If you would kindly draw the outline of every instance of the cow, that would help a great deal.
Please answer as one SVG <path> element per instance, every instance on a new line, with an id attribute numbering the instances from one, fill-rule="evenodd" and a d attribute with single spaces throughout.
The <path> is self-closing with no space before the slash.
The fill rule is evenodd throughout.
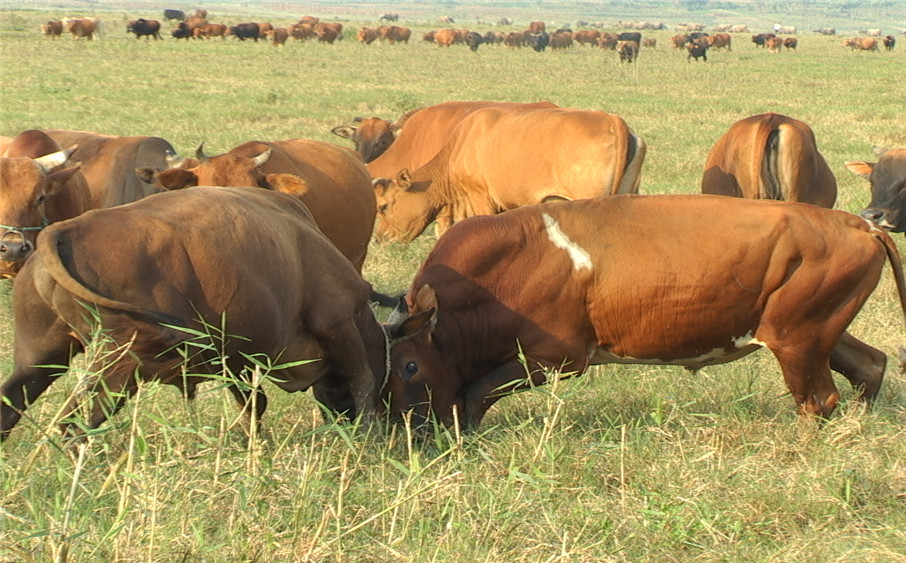
<path id="1" fill-rule="evenodd" d="M 229 27 L 229 34 L 235 37 L 241 41 L 245 41 L 247 39 L 253 39 L 256 43 L 260 36 L 260 29 L 258 24 L 253 22 L 242 23 Z"/>
<path id="2" fill-rule="evenodd" d="M 63 23 L 59 20 L 50 20 L 41 26 L 41 30 L 43 35 L 51 37 L 52 41 L 60 37 L 62 33 L 63 29 Z"/>
<path id="3" fill-rule="evenodd" d="M 538 33 L 525 33 L 524 35 L 526 43 L 536 52 L 542 52 L 546 49 L 550 42 L 550 37 L 548 33 L 544 32 Z"/>
<path id="4" fill-rule="evenodd" d="M 149 136 L 116 136 L 84 131 L 52 130 L 44 131 L 62 147 L 78 146 L 77 158 L 82 164 L 81 172 L 87 182 L 91 195 L 91 208 L 95 209 L 114 206 L 132 202 L 160 191 L 151 187 L 135 177 L 134 171 L 135 167 L 148 166 L 163 168 L 168 167 L 168 160 L 176 156 L 176 152 L 170 143 L 162 138 Z"/>
<path id="5" fill-rule="evenodd" d="M 185 39 L 194 38 L 194 32 L 186 23 L 181 21 L 177 25 L 171 32 L 172 37 L 176 39 Z"/>
<path id="6" fill-rule="evenodd" d="M 693 58 L 697 63 L 699 58 L 702 58 L 704 62 L 707 62 L 707 55 L 708 47 L 707 43 L 691 42 L 687 46 L 687 62 L 691 62 Z"/>
<path id="7" fill-rule="evenodd" d="M 685 34 L 676 34 L 670 38 L 671 44 L 673 48 L 681 50 L 685 48 L 686 44 L 689 43 L 689 36 Z"/>
<path id="8" fill-rule="evenodd" d="M 484 43 L 484 37 L 479 33 L 471 31 L 466 34 L 465 41 L 469 48 L 472 52 L 476 52 L 481 44 Z"/>
<path id="9" fill-rule="evenodd" d="M 642 34 L 639 32 L 625 32 L 617 34 L 618 41 L 633 41 L 641 43 L 642 38 Z"/>
<path id="10" fill-rule="evenodd" d="M 796 50 L 798 43 L 798 39 L 791 37 L 785 38 L 783 42 L 783 46 L 788 50 Z"/>
<path id="11" fill-rule="evenodd" d="M 725 49 L 732 52 L 732 36 L 728 33 L 716 33 L 708 38 L 709 47 L 715 49 Z"/>
<path id="12" fill-rule="evenodd" d="M 205 9 L 196 9 L 194 13 L 194 17 L 197 18 L 202 19 L 206 19 L 208 14 L 207 10 Z"/>
<path id="13" fill-rule="evenodd" d="M 657 39 L 655 38 L 645 38 L 642 42 L 642 46 L 646 48 L 656 48 L 657 46 Z"/>
<path id="14" fill-rule="evenodd" d="M 99 33 L 99 20 L 92 17 L 79 17 L 81 18 L 67 19 L 63 20 L 67 29 L 76 40 L 84 36 L 90 41 L 95 39 L 95 35 Z"/>
<path id="15" fill-rule="evenodd" d="M 289 34 L 287 30 L 283 28 L 275 28 L 265 32 L 266 37 L 269 37 L 273 42 L 273 47 L 280 47 L 284 46 L 289 36 Z"/>
<path id="16" fill-rule="evenodd" d="M 876 38 L 855 37 L 843 40 L 843 46 L 851 48 L 852 51 L 870 51 L 879 52 L 878 41 Z"/>
<path id="17" fill-rule="evenodd" d="M 784 34 L 796 34 L 797 32 L 797 27 L 795 26 L 781 26 L 779 30 L 779 33 Z"/>
<path id="18" fill-rule="evenodd" d="M 616 50 L 617 43 L 619 42 L 617 38 L 617 34 L 609 32 L 603 32 L 597 42 L 597 45 L 601 48 L 607 50 Z"/>
<path id="19" fill-rule="evenodd" d="M 380 15 L 379 21 L 395 22 L 398 21 L 399 17 L 399 13 L 384 13 L 381 17 Z"/>
<path id="20" fill-rule="evenodd" d="M 365 163 L 369 163 L 385 152 L 394 141 L 400 126 L 391 121 L 375 117 L 367 118 L 357 117 L 352 120 L 358 125 L 346 125 L 334 127 L 331 132 L 340 137 L 353 141 L 356 150 L 362 157 Z"/>
<path id="21" fill-rule="evenodd" d="M 22 265 L 34 251 L 38 234 L 50 224 L 77 216 L 90 207 L 90 194 L 78 163 L 72 164 L 69 159 L 76 146 L 63 151 L 60 146 L 42 131 L 28 130 L 11 139 L 0 160 L 0 254 L 0 278 L 14 278 Z"/>
<path id="22" fill-rule="evenodd" d="M 369 45 L 379 38 L 377 29 L 362 26 L 357 32 L 356 39 L 360 42 L 366 45 Z"/>
<path id="23" fill-rule="evenodd" d="M 837 196 L 837 183 L 833 173 L 818 149 L 814 133 L 804 122 L 777 113 L 766 113 L 748 117 L 734 123 L 712 148 L 707 157 L 701 182 L 701 193 L 757 199 L 770 199 L 808 203 L 828 208 L 833 207 Z"/>
<path id="24" fill-rule="evenodd" d="M 572 32 L 568 30 L 564 31 L 559 30 L 549 36 L 549 45 L 552 50 L 560 50 L 572 47 L 573 43 L 573 36 Z"/>
<path id="25" fill-rule="evenodd" d="M 869 181 L 871 192 L 871 203 L 861 212 L 861 216 L 892 232 L 906 232 L 906 148 L 889 149 L 875 146 L 873 152 L 879 160 L 875 163 L 860 161 L 851 161 L 844 163 L 848 170 Z"/>
<path id="26" fill-rule="evenodd" d="M 511 49 L 521 49 L 521 48 L 525 42 L 525 34 L 520 31 L 513 31 L 506 34 L 504 38 L 504 44 Z"/>
<path id="27" fill-rule="evenodd" d="M 306 24 L 314 26 L 320 23 L 320 18 L 313 16 L 303 16 L 298 23 L 302 24 Z"/>
<path id="28" fill-rule="evenodd" d="M 620 62 L 632 63 L 637 59 L 640 48 L 638 43 L 635 41 L 620 41 L 618 44 L 618 50 Z"/>
<path id="29" fill-rule="evenodd" d="M 307 23 L 297 23 L 290 27 L 290 35 L 298 41 L 302 41 L 304 42 L 316 36 L 313 26 Z"/>
<path id="30" fill-rule="evenodd" d="M 206 156 L 201 145 L 196 152 L 197 162 L 173 162 L 171 168 L 162 171 L 145 167 L 135 171 L 143 181 L 164 189 L 175 190 L 193 186 L 242 186 L 266 188 L 294 195 L 309 207 L 318 226 L 357 270 L 361 271 L 374 228 L 376 209 L 376 202 L 370 176 L 356 153 L 349 149 L 330 143 L 305 139 L 289 139 L 269 142 L 251 141 L 238 145 L 225 154 L 214 156 Z"/>
<path id="31" fill-rule="evenodd" d="M 837 30 L 833 27 L 823 27 L 813 30 L 814 33 L 818 33 L 824 35 L 835 35 Z"/>
<path id="32" fill-rule="evenodd" d="M 274 29 L 274 26 L 270 23 L 258 23 L 259 33 L 258 35 L 260 39 L 264 40 L 269 37 L 268 32 Z"/>
<path id="33" fill-rule="evenodd" d="M 436 31 L 433 38 L 434 43 L 442 47 L 449 47 L 455 43 L 462 42 L 457 31 L 449 28 L 445 28 Z"/>
<path id="34" fill-rule="evenodd" d="M 766 47 L 766 41 L 771 38 L 775 37 L 775 34 L 771 33 L 764 33 L 752 35 L 751 40 L 756 47 Z"/>
<path id="35" fill-rule="evenodd" d="M 156 40 L 162 39 L 160 32 L 160 22 L 156 20 L 147 20 L 143 18 L 136 19 L 127 23 L 126 32 L 135 34 L 137 40 L 144 36 L 149 40 L 153 37 Z"/>
<path id="36" fill-rule="evenodd" d="M 579 44 L 585 46 L 595 46 L 602 33 L 598 30 L 580 30 L 574 33 L 574 40 Z"/>
<path id="37" fill-rule="evenodd" d="M 207 39 L 218 36 L 225 40 L 226 38 L 228 27 L 224 24 L 210 23 L 201 27 L 195 28 L 193 32 L 193 38 L 199 38 L 203 37 Z"/>
<path id="38" fill-rule="evenodd" d="M 314 25 L 314 30 L 319 42 L 332 44 L 337 40 L 342 40 L 343 36 L 342 34 L 343 24 L 336 22 L 319 22 Z"/>
<path id="39" fill-rule="evenodd" d="M 545 22 L 541 21 L 533 21 L 529 23 L 529 24 L 527 29 L 528 33 L 541 33 L 546 31 L 546 26 Z"/>
<path id="40" fill-rule="evenodd" d="M 774 37 L 766 38 L 764 45 L 766 49 L 773 53 L 779 53 L 782 45 L 784 41 L 779 37 Z"/>
<path id="41" fill-rule="evenodd" d="M 892 51 L 895 46 L 896 42 L 896 38 L 891 35 L 886 35 L 882 41 L 884 46 L 887 51 Z"/>
<path id="42" fill-rule="evenodd" d="M 166 20 L 174 20 L 182 22 L 186 20 L 186 14 L 181 10 L 169 9 L 165 9 L 163 13 Z"/>
<path id="43" fill-rule="evenodd" d="M 529 206 L 491 217 L 476 217 L 454 226 L 438 242 L 419 269 L 405 297 L 409 316 L 387 328 L 391 338 L 391 372 L 385 389 L 393 416 L 410 412 L 413 426 L 435 417 L 445 424 L 470 428 L 479 424 L 486 411 L 504 395 L 545 383 L 552 372 L 581 375 L 592 364 L 680 365 L 692 370 L 736 360 L 764 346 L 773 352 L 800 415 L 828 417 L 840 400 L 829 369 L 842 373 L 868 402 L 877 397 L 883 378 L 887 355 L 844 332 L 877 285 L 886 263 L 893 269 L 901 308 L 906 312 L 906 285 L 897 248 L 887 233 L 854 214 L 803 204 L 694 195 L 620 196 Z"/>
<path id="44" fill-rule="evenodd" d="M 401 170 L 378 198 L 386 203 L 379 212 L 379 235 L 408 243 L 423 232 L 428 225 L 444 213 L 456 221 L 474 215 L 494 214 L 506 210 L 554 199 L 578 199 L 637 191 L 647 146 L 619 116 L 602 112 L 557 108 L 519 110 L 488 107 L 473 111 L 457 125 L 440 151 L 425 165 L 411 173 L 406 169 Z M 537 135 L 543 131 L 546 137 L 558 139 L 555 145 L 537 143 Z"/>
<path id="45" fill-rule="evenodd" d="M 14 287 L 14 361 L 12 374 L 0 387 L 0 438 L 6 438 L 23 413 L 70 364 L 72 351 L 83 351 L 91 343 L 106 351 L 90 366 L 88 389 L 95 394 L 87 426 L 96 429 L 139 389 L 139 381 L 157 381 L 178 387 L 188 399 L 195 396 L 197 385 L 213 376 L 226 384 L 245 413 L 259 421 L 268 399 L 249 374 L 254 362 L 277 361 L 282 366 L 268 374 L 270 380 L 289 393 L 313 387 L 315 397 L 334 412 L 370 417 L 376 408 L 379 388 L 386 374 L 386 339 L 368 304 L 370 287 L 318 229 L 308 209 L 294 197 L 258 189 L 212 187 L 160 194 L 126 206 L 90 212 L 77 218 L 48 227 L 42 234 L 42 243 L 21 272 Z M 76 397 L 65 407 L 61 417 L 64 436 L 78 439 L 84 431 L 68 418 L 83 401 Z M 211 335 L 211 327 L 223 328 L 222 334 Z"/>
<path id="46" fill-rule="evenodd" d="M 406 27 L 397 26 L 393 25 L 388 27 L 386 32 L 382 37 L 387 40 L 389 44 L 402 43 L 408 44 L 408 42 L 411 36 L 411 29 Z"/>
<path id="47" fill-rule="evenodd" d="M 748 26 L 743 24 L 732 25 L 729 31 L 732 33 L 750 33 L 750 30 Z"/>
<path id="48" fill-rule="evenodd" d="M 496 31 L 488 31 L 483 37 L 483 43 L 486 44 L 491 45 L 503 43 L 506 35 L 502 32 Z"/>
<path id="49" fill-rule="evenodd" d="M 869 37 L 881 37 L 883 31 L 879 28 L 873 28 L 869 29 L 862 29 L 857 32 L 868 36 Z"/>

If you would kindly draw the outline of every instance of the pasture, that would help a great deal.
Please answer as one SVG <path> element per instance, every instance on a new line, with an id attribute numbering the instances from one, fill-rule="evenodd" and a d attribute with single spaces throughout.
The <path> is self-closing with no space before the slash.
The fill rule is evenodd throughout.
<path id="1" fill-rule="evenodd" d="M 850 331 L 890 355 L 886 379 L 876 406 L 866 413 L 842 377 L 835 378 L 844 402 L 824 425 L 797 419 L 775 359 L 764 350 L 731 364 L 688 373 L 676 367 L 610 366 L 503 400 L 491 410 L 479 431 L 464 436 L 438 427 L 426 441 L 415 441 L 403 427 L 382 430 L 322 422 L 320 409 L 307 393 L 289 395 L 265 382 L 270 404 L 263 420 L 264 436 L 248 438 L 230 395 L 212 381 L 191 405 L 171 389 L 149 384 L 72 456 L 61 448 L 53 416 L 77 387 L 78 373 L 63 378 L 40 399 L 0 449 L 0 561 L 415 561 L 794 561 L 897 561 L 906 557 L 906 379 L 894 354 L 906 337 L 889 269 Z M 155 135 L 167 139 L 186 157 L 201 141 L 212 155 L 245 141 L 303 137 L 349 145 L 329 131 L 356 116 L 394 118 L 413 108 L 451 100 L 552 101 L 561 106 L 618 113 L 648 144 L 640 193 L 696 193 L 708 150 L 734 121 L 766 111 L 789 115 L 810 124 L 839 185 L 837 208 L 858 213 L 870 200 L 867 183 L 844 169 L 844 160 L 873 160 L 871 145 L 906 147 L 906 43 L 891 52 L 857 53 L 841 47 L 841 38 L 800 33 L 798 50 L 773 54 L 752 46 L 749 34 L 734 35 L 732 51 L 711 52 L 707 63 L 687 62 L 685 54 L 668 48 L 671 31 L 646 32 L 659 46 L 643 50 L 635 65 L 620 64 L 615 52 L 579 46 L 558 52 L 483 46 L 475 53 L 460 45 L 445 50 L 421 41 L 422 32 L 439 27 L 433 20 L 399 23 L 414 28 L 409 45 L 357 44 L 353 30 L 376 21 L 345 16 L 346 38 L 333 45 L 291 42 L 282 48 L 246 40 L 175 41 L 164 28 L 165 41 L 139 41 L 124 32 L 127 19 L 160 17 L 159 11 L 97 13 L 108 25 L 102 41 L 46 40 L 36 29 L 48 19 L 76 13 L 0 11 L 0 134 L 12 136 L 28 128 L 81 129 L 121 135 Z M 372 244 L 363 275 L 383 292 L 402 293 L 435 239 L 427 233 L 410 245 Z M 12 366 L 11 282 L 0 282 L 0 374 L 6 378 Z M 265 12 L 274 25 L 288 25 L 304 13 Z M 254 21 L 247 13 L 208 16 L 215 22 Z M 558 143 L 539 130 L 537 143 Z"/>

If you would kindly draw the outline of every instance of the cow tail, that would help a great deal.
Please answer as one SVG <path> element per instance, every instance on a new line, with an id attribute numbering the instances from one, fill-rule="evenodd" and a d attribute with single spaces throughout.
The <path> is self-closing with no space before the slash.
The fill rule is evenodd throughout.
<path id="1" fill-rule="evenodd" d="M 904 273 L 899 252 L 891 236 L 886 232 L 876 227 L 872 226 L 872 233 L 885 247 L 887 257 L 892 269 L 896 285 L 902 313 L 903 313 L 904 326 L 906 326 L 906 277 Z M 906 372 L 906 347 L 901 345 L 898 356 L 901 372 Z"/>
<path id="2" fill-rule="evenodd" d="M 783 190 L 780 181 L 781 174 L 780 165 L 781 158 L 780 153 L 781 148 L 780 144 L 781 139 L 780 130 L 770 122 L 759 134 L 766 134 L 764 141 L 764 150 L 761 165 L 761 175 L 762 185 L 759 196 L 761 199 L 784 200 Z"/>
<path id="3" fill-rule="evenodd" d="M 641 170 L 647 151 L 647 146 L 642 138 L 635 134 L 628 126 L 626 129 L 628 145 L 626 148 L 626 158 L 623 170 L 616 187 L 616 193 L 638 193 L 641 176 Z"/>

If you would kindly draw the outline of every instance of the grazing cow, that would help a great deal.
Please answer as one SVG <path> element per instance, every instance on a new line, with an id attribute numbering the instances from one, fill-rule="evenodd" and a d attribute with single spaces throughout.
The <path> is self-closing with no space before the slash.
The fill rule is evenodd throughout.
<path id="1" fill-rule="evenodd" d="M 449 47 L 455 43 L 461 41 L 461 40 L 457 31 L 449 28 L 445 28 L 436 31 L 433 40 L 438 46 L 445 47 Z"/>
<path id="2" fill-rule="evenodd" d="M 256 43 L 259 39 L 260 29 L 258 23 L 241 23 L 234 26 L 229 27 L 229 35 L 234 36 L 241 41 L 245 41 L 247 39 L 253 39 Z"/>
<path id="3" fill-rule="evenodd" d="M 176 20 L 181 22 L 186 20 L 186 14 L 181 10 L 169 9 L 165 9 L 163 13 L 166 20 Z"/>
<path id="4" fill-rule="evenodd" d="M 635 41 L 620 41 L 618 45 L 619 58 L 621 63 L 623 62 L 632 63 L 637 59 L 640 48 L 638 43 Z"/>
<path id="5" fill-rule="evenodd" d="M 783 42 L 783 46 L 788 50 L 796 50 L 798 43 L 798 39 L 791 37 L 785 38 Z"/>
<path id="6" fill-rule="evenodd" d="M 677 34 L 672 36 L 670 40 L 673 48 L 681 50 L 685 48 L 686 44 L 689 43 L 689 36 L 685 34 Z"/>
<path id="7" fill-rule="evenodd" d="M 708 38 L 709 47 L 715 49 L 725 49 L 731 52 L 732 48 L 732 36 L 727 33 L 716 33 Z"/>
<path id="8" fill-rule="evenodd" d="M 378 33 L 377 29 L 362 26 L 357 32 L 356 36 L 356 40 L 366 45 L 369 45 L 378 39 Z"/>
<path id="9" fill-rule="evenodd" d="M 355 149 L 362 157 L 365 163 L 369 163 L 384 153 L 395 140 L 399 125 L 384 119 L 375 117 L 369 118 L 355 117 L 353 121 L 356 125 L 347 125 L 334 127 L 331 132 L 336 135 L 352 141 L 355 145 Z"/>
<path id="10" fill-rule="evenodd" d="M 462 120 L 452 132 L 443 148 L 425 165 L 411 173 L 406 169 L 400 171 L 379 197 L 386 203 L 379 212 L 380 222 L 379 235 L 409 243 L 443 212 L 457 221 L 469 216 L 492 214 L 553 199 L 577 199 L 636 192 L 647 147 L 619 116 L 602 112 L 558 108 L 513 110 L 489 107 L 476 110 Z M 539 132 L 558 141 L 554 144 L 538 143 Z"/>
<path id="11" fill-rule="evenodd" d="M 504 43 L 505 34 L 503 32 L 495 31 L 488 31 L 483 38 L 483 43 L 490 45 Z"/>
<path id="12" fill-rule="evenodd" d="M 41 30 L 43 35 L 51 37 L 53 41 L 54 40 L 60 37 L 62 33 L 63 29 L 63 25 L 62 21 L 58 20 L 50 20 L 41 26 Z"/>
<path id="13" fill-rule="evenodd" d="M 524 33 L 525 41 L 537 52 L 543 52 L 550 43 L 550 37 L 548 33 L 544 32 L 538 33 Z"/>
<path id="14" fill-rule="evenodd" d="M 0 249 L 0 278 L 11 278 L 16 275 L 24 262 L 33 253 L 39 232 L 49 224 L 74 217 L 90 208 L 90 192 L 77 164 L 66 166 L 75 147 L 64 150 L 46 134 L 37 130 L 28 130 L 11 139 L 4 149 L 0 164 Z"/>
<path id="15" fill-rule="evenodd" d="M 602 33 L 598 30 L 580 30 L 574 33 L 574 40 L 579 44 L 585 46 L 595 46 Z"/>
<path id="16" fill-rule="evenodd" d="M 784 41 L 779 37 L 775 37 L 766 38 L 765 42 L 764 47 L 768 50 L 773 53 L 779 53 L 782 45 Z"/>
<path id="17" fill-rule="evenodd" d="M 343 23 L 334 22 L 319 22 L 313 26 L 319 42 L 333 44 L 335 40 L 342 40 Z"/>
<path id="18" fill-rule="evenodd" d="M 455 19 L 452 16 L 446 15 L 438 17 L 438 22 L 441 23 L 450 24 L 455 23 Z"/>
<path id="19" fill-rule="evenodd" d="M 267 358 L 285 366 L 268 373 L 270 380 L 289 393 L 313 387 L 315 397 L 332 410 L 352 416 L 372 414 L 386 370 L 386 339 L 368 304 L 370 287 L 317 228 L 306 206 L 285 194 L 246 188 L 195 188 L 179 194 L 165 193 L 125 206 L 88 213 L 44 230 L 41 244 L 16 281 L 14 309 L 15 335 L 13 373 L 0 388 L 0 438 L 6 438 L 25 410 L 60 376 L 61 366 L 68 366 L 73 351 L 83 351 L 92 340 L 104 351 L 90 368 L 89 391 L 96 393 L 87 424 L 96 429 L 139 388 L 139 382 L 154 380 L 178 387 L 190 399 L 209 373 L 226 383 L 242 409 L 260 419 L 267 405 L 267 398 L 246 369 Z M 75 397 L 62 412 L 64 436 L 79 437 L 83 431 L 68 419 L 83 401 Z M 213 327 L 222 327 L 222 334 L 203 337 Z"/>
<path id="20" fill-rule="evenodd" d="M 287 30 L 283 28 L 275 28 L 265 32 L 265 35 L 270 38 L 273 42 L 273 47 L 280 47 L 284 46 L 289 36 L 289 34 Z"/>
<path id="21" fill-rule="evenodd" d="M 704 62 L 707 62 L 707 56 L 708 46 L 706 43 L 692 42 L 687 45 L 687 61 L 690 62 L 694 58 L 697 63 L 699 58 L 702 58 Z"/>
<path id="22" fill-rule="evenodd" d="M 469 48 L 472 52 L 477 52 L 478 47 L 484 42 L 484 37 L 479 33 L 471 31 L 466 34 L 465 41 Z"/>
<path id="23" fill-rule="evenodd" d="M 154 38 L 155 40 L 162 39 L 160 32 L 160 22 L 156 20 L 147 20 L 143 18 L 139 18 L 139 19 L 128 22 L 126 30 L 127 33 L 133 33 L 136 35 L 136 39 L 140 39 L 142 36 L 146 36 L 146 39 Z"/>
<path id="24" fill-rule="evenodd" d="M 779 33 L 784 34 L 796 34 L 797 32 L 797 27 L 795 26 L 781 26 L 779 30 Z"/>
<path id="25" fill-rule="evenodd" d="M 541 21 L 533 21 L 529 23 L 527 30 L 530 33 L 541 33 L 546 31 L 546 26 L 545 22 Z"/>
<path id="26" fill-rule="evenodd" d="M 171 35 L 176 39 L 186 39 L 194 37 L 192 29 L 184 22 L 179 22 L 176 27 L 171 31 Z"/>
<path id="27" fill-rule="evenodd" d="M 290 29 L 290 35 L 298 41 L 302 41 L 304 42 L 316 36 L 313 25 L 306 23 L 295 23 Z"/>
<path id="28" fill-rule="evenodd" d="M 871 38 L 856 37 L 843 40 L 843 47 L 850 47 L 852 51 L 870 51 L 879 52 L 878 41 L 876 38 Z"/>
<path id="29" fill-rule="evenodd" d="M 549 36 L 549 45 L 552 50 L 558 50 L 570 48 L 573 44 L 573 35 L 571 31 L 567 30 L 565 31 L 559 30 Z"/>
<path id="30" fill-rule="evenodd" d="M 749 117 L 736 122 L 714 145 L 707 158 L 701 184 L 702 193 L 757 199 L 770 199 L 808 203 L 829 208 L 833 207 L 837 194 L 837 184 L 833 173 L 818 149 L 814 133 L 808 125 L 796 119 L 773 113 L 767 113 Z"/>
<path id="31" fill-rule="evenodd" d="M 639 32 L 622 32 L 624 33 L 619 33 L 617 37 L 619 41 L 634 41 L 641 44 L 642 34 Z"/>
<path id="32" fill-rule="evenodd" d="M 906 291 L 898 250 L 888 234 L 855 215 L 802 204 L 689 195 L 644 196 L 625 195 L 520 208 L 494 217 L 477 217 L 457 225 L 440 239 L 419 270 L 405 298 L 410 316 L 391 327 L 391 371 L 385 390 L 395 417 L 410 411 L 415 426 L 435 417 L 447 425 L 475 427 L 492 404 L 505 395 L 545 383 L 552 372 L 581 375 L 592 364 L 680 365 L 692 370 L 733 361 L 765 346 L 773 352 L 800 415 L 829 416 L 840 399 L 829 369 L 841 372 L 868 402 L 875 398 L 883 381 L 886 355 L 844 332 L 879 282 L 886 262 L 893 270 L 901 307 L 906 313 Z"/>
<path id="33" fill-rule="evenodd" d="M 506 34 L 504 38 L 504 44 L 511 49 L 521 48 L 525 42 L 524 33 L 519 31 L 514 31 Z"/>
<path id="34" fill-rule="evenodd" d="M 370 176 L 356 153 L 346 148 L 330 143 L 304 139 L 291 139 L 270 142 L 256 141 L 246 142 L 221 155 L 209 157 L 204 154 L 201 145 L 196 153 L 199 163 L 191 168 L 185 163 L 163 171 L 145 168 L 136 171 L 144 181 L 172 190 L 195 186 L 243 186 L 268 188 L 295 196 L 308 206 L 318 226 L 340 251 L 360 272 L 364 263 L 375 223 L 376 202 Z"/>
<path id="35" fill-rule="evenodd" d="M 732 33 L 750 33 L 750 30 L 748 26 L 743 24 L 740 24 L 731 26 L 729 31 Z"/>
<path id="36" fill-rule="evenodd" d="M 892 35 L 888 35 L 883 38 L 883 43 L 887 51 L 892 51 L 895 46 L 896 42 L 896 38 Z"/>
<path id="37" fill-rule="evenodd" d="M 872 221 L 885 229 L 895 232 L 906 232 L 906 148 L 888 149 L 874 146 L 873 152 L 879 160 L 875 163 L 859 161 L 845 162 L 846 167 L 852 172 L 870 181 L 871 202 L 861 213 L 862 217 Z"/>
<path id="38" fill-rule="evenodd" d="M 871 29 L 867 29 L 859 30 L 859 33 L 867 35 L 869 37 L 881 37 L 883 31 L 879 28 L 873 28 Z"/>
<path id="39" fill-rule="evenodd" d="M 399 13 L 384 13 L 381 17 L 380 15 L 379 21 L 395 22 L 398 21 L 399 17 Z"/>
<path id="40" fill-rule="evenodd" d="M 158 137 L 140 136 L 116 136 L 90 132 L 59 130 L 46 130 L 44 131 L 62 147 L 78 146 L 77 158 L 82 164 L 82 172 L 91 193 L 91 208 L 95 209 L 114 206 L 135 201 L 159 191 L 139 180 L 134 173 L 135 168 L 145 166 L 164 168 L 168 167 L 168 160 L 177 154 L 170 143 Z"/>
<path id="41" fill-rule="evenodd" d="M 94 40 L 96 34 L 99 34 L 99 20 L 92 17 L 83 17 L 65 20 L 62 20 L 65 22 L 67 29 L 76 40 L 84 36 L 89 40 Z"/>
<path id="42" fill-rule="evenodd" d="M 815 32 L 813 33 L 818 33 L 824 35 L 835 35 L 837 30 L 833 27 L 823 27 L 818 29 L 812 30 Z"/>
<path id="43" fill-rule="evenodd" d="M 657 44 L 657 39 L 655 38 L 645 38 L 642 42 L 642 46 L 648 48 L 656 48 Z"/>
<path id="44" fill-rule="evenodd" d="M 389 44 L 402 43 L 408 44 L 408 42 L 411 36 L 411 29 L 406 27 L 394 26 L 388 26 L 386 33 L 382 37 L 387 40 Z"/>
<path id="45" fill-rule="evenodd" d="M 616 33 L 606 32 L 602 32 L 601 36 L 598 40 L 597 45 L 601 48 L 607 50 L 615 50 L 618 42 L 619 42 L 618 37 Z"/>
<path id="46" fill-rule="evenodd" d="M 766 41 L 771 38 L 775 37 L 775 34 L 771 33 L 764 33 L 752 35 L 751 41 L 753 42 L 756 47 L 766 47 Z"/>

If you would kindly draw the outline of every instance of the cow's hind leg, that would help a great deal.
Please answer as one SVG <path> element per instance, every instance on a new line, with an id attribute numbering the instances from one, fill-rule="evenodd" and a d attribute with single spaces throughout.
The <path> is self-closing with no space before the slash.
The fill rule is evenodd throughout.
<path id="1" fill-rule="evenodd" d="M 844 332 L 832 351 L 830 359 L 830 367 L 847 378 L 855 389 L 861 392 L 861 398 L 869 402 L 875 399 L 881 387 L 887 362 L 886 354 Z"/>
<path id="2" fill-rule="evenodd" d="M 255 417 L 254 420 L 260 435 L 260 427 L 261 419 L 268 405 L 268 400 L 264 391 L 260 386 L 253 383 L 238 382 L 228 387 L 239 406 L 244 416 L 249 422 L 249 429 L 251 429 L 251 414 L 254 408 Z"/>

